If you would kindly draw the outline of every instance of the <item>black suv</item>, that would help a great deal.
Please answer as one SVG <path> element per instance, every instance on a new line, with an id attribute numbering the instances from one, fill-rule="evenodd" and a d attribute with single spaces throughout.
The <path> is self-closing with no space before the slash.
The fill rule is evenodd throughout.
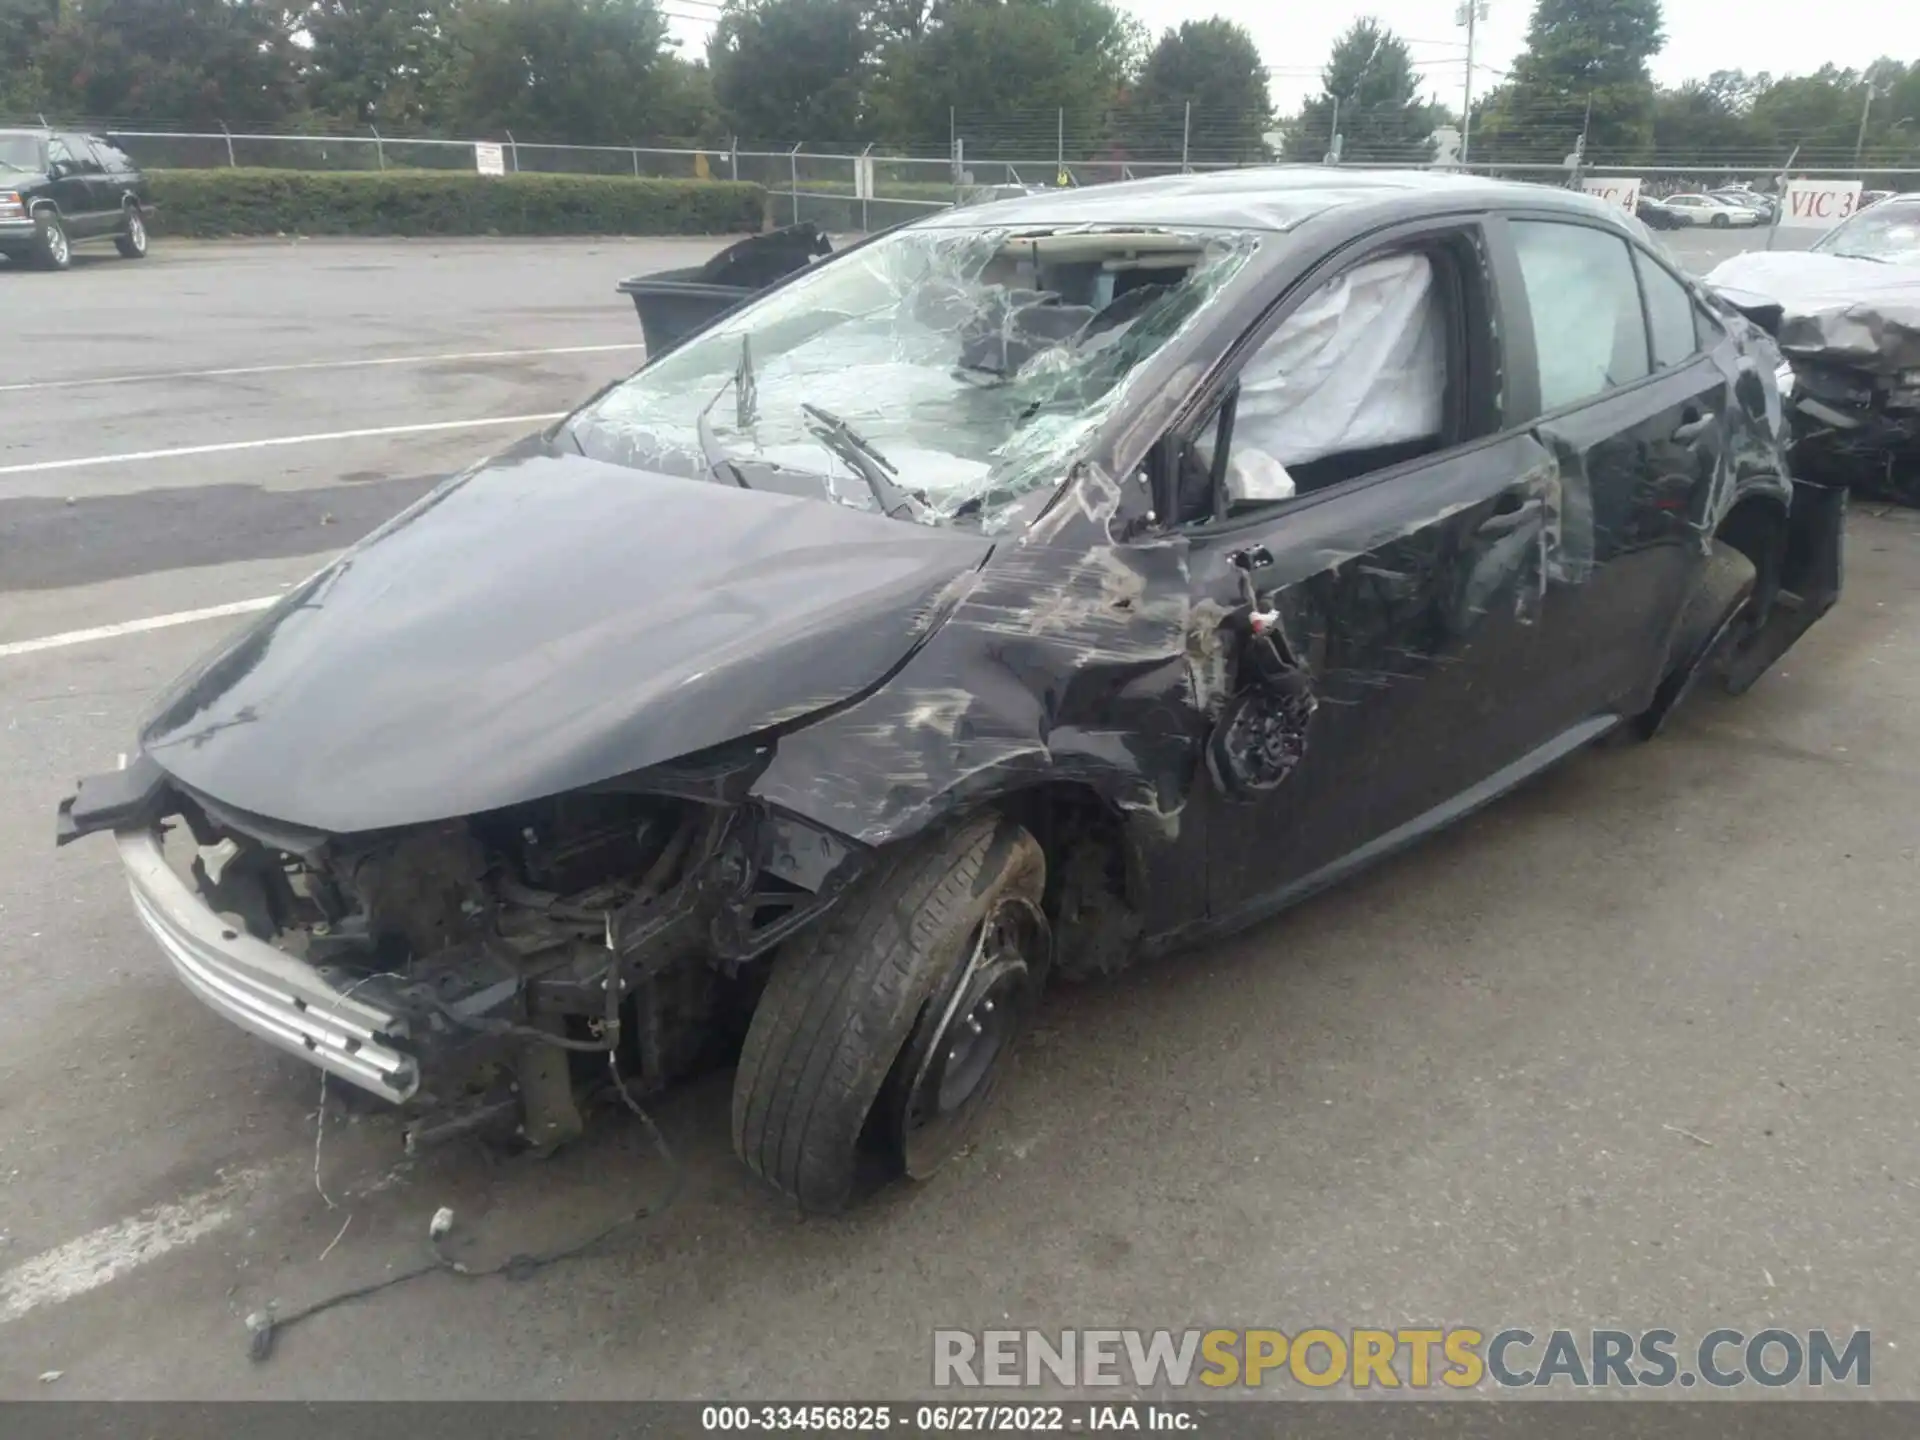
<path id="1" fill-rule="evenodd" d="M 0 130 L 0 253 L 17 263 L 30 260 L 44 268 L 65 269 L 71 262 L 72 245 L 81 241 L 112 238 L 123 257 L 143 258 L 148 247 L 147 219 L 152 209 L 147 179 L 125 153 L 100 137 L 41 129 Z"/>

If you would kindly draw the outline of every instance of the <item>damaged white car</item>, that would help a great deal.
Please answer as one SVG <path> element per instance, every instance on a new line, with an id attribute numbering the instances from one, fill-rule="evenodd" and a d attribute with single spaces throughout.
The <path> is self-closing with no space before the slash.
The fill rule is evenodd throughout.
<path id="1" fill-rule="evenodd" d="M 1786 398 L 1796 468 L 1882 498 L 1920 504 L 1920 195 L 1896 196 L 1857 212 L 1803 252 L 1752 252 L 1727 259 L 1706 277 L 1708 285 L 1775 338 L 1787 358 L 1778 375 Z"/>

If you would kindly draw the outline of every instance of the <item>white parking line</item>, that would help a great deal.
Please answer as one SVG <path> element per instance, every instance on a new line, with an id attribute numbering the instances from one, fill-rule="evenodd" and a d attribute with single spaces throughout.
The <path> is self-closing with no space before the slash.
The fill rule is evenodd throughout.
<path id="1" fill-rule="evenodd" d="M 179 612 L 19 641 L 0 643 L 0 660 L 8 657 L 167 628 L 264 610 L 276 603 L 279 597 L 263 597 L 183 612 Z"/>
<path id="2" fill-rule="evenodd" d="M 305 444 L 499 426 L 544 424 L 563 417 L 568 411 L 401 425 L 230 442 L 0 466 L 0 476 L 34 473 Z"/>
<path id="3" fill-rule="evenodd" d="M 234 1218 L 230 1202 L 264 1178 L 267 1169 L 242 1169 L 224 1177 L 219 1185 L 179 1201 L 160 1205 L 45 1252 L 0 1275 L 0 1325 L 16 1320 L 42 1305 L 59 1303 L 98 1288 L 126 1273 L 217 1230 Z"/>
<path id="4" fill-rule="evenodd" d="M 176 371 L 165 371 L 0 384 L 0 393 L 120 385 L 206 378 L 224 378 L 307 371 L 401 366 L 483 360 L 528 358 L 541 356 L 610 353 L 645 349 L 641 342 L 468 352 L 303 362 Z"/>

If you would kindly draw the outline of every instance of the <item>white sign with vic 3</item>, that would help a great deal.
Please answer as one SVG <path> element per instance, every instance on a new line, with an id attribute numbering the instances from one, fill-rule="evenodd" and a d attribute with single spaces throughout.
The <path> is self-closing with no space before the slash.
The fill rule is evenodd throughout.
<path id="1" fill-rule="evenodd" d="M 1781 228 L 1808 228 L 1827 229 L 1850 217 L 1858 207 L 1862 183 L 1857 180 L 1796 179 L 1789 181 L 1783 194 L 1778 223 Z"/>
<path id="2" fill-rule="evenodd" d="M 478 142 L 474 146 L 476 168 L 479 174 L 501 176 L 506 173 L 504 147 L 498 144 Z"/>
<path id="3" fill-rule="evenodd" d="M 1619 207 L 1630 213 L 1635 211 L 1638 203 L 1642 181 L 1640 177 L 1589 177 L 1581 178 L 1580 187 L 1583 192 L 1601 199 L 1605 203 Z"/>

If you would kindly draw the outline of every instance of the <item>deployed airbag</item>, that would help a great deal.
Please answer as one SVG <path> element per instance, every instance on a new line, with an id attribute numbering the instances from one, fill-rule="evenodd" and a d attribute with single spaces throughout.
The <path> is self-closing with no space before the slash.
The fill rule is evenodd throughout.
<path id="1" fill-rule="evenodd" d="M 1253 358 L 1242 376 L 1228 479 L 1230 497 L 1237 500 L 1284 499 L 1293 489 L 1285 468 L 1329 455 L 1401 444 L 1441 433 L 1445 384 L 1444 336 L 1430 258 L 1411 252 L 1369 261 L 1332 280 L 1294 312 Z"/>

